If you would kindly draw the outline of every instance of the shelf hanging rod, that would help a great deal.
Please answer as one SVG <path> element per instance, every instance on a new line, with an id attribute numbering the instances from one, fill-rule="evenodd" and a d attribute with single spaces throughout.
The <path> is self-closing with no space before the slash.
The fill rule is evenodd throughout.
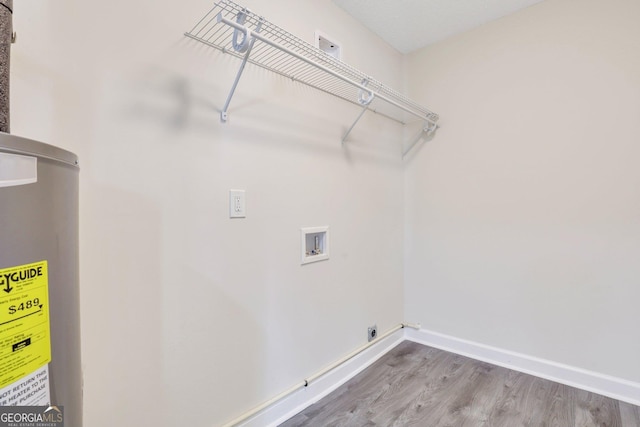
<path id="1" fill-rule="evenodd" d="M 257 32 L 239 23 L 230 20 L 222 16 L 222 11 L 217 15 L 216 20 L 236 29 L 243 32 L 246 38 L 259 40 L 294 57 L 335 77 L 355 87 L 360 89 L 369 95 L 371 99 L 378 98 L 414 116 L 426 121 L 432 125 L 437 126 L 436 122 L 424 114 L 419 113 L 406 106 L 399 103 L 371 89 L 360 83 L 355 82 L 347 78 L 320 64 L 310 60 L 299 54 L 264 37 Z M 248 61 L 248 54 L 246 56 Z"/>

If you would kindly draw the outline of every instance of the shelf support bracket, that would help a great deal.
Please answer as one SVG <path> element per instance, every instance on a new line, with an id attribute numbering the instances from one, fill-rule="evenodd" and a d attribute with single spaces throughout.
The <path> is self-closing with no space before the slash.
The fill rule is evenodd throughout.
<path id="1" fill-rule="evenodd" d="M 362 117 L 366 111 L 367 111 L 369 106 L 365 105 L 362 109 L 360 113 L 354 122 L 346 132 L 343 137 L 341 143 L 343 146 L 348 136 L 358 122 Z"/>
<path id="2" fill-rule="evenodd" d="M 434 122 L 429 121 L 425 121 L 423 128 L 419 132 L 406 150 L 402 154 L 403 159 L 423 137 L 428 138 L 433 135 L 439 126 Z"/>
<path id="3" fill-rule="evenodd" d="M 240 52 L 244 52 L 244 56 L 228 96 L 220 113 L 220 120 L 224 123 L 226 123 L 228 116 L 228 109 L 231 101 L 250 55 L 256 39 L 252 36 L 252 31 L 246 27 L 242 27 L 242 31 L 236 28 L 234 31 L 233 40 L 233 46 L 236 51 Z M 247 12 L 243 11 L 238 13 L 237 20 L 238 24 L 242 25 L 246 20 Z M 262 25 L 263 20 L 261 19 L 256 28 L 255 33 L 259 33 Z M 217 22 L 221 22 L 223 20 L 222 13 L 217 14 Z M 244 34 L 241 42 L 236 41 L 240 32 Z"/>
<path id="4" fill-rule="evenodd" d="M 360 113 L 354 122 L 349 128 L 344 135 L 340 144 L 344 145 L 345 142 L 348 136 L 367 110 L 368 110 L 370 103 L 374 100 L 375 94 L 371 91 L 360 88 L 358 94 L 358 101 L 363 107 Z M 363 79 L 362 86 L 365 87 L 369 83 L 369 79 Z"/>

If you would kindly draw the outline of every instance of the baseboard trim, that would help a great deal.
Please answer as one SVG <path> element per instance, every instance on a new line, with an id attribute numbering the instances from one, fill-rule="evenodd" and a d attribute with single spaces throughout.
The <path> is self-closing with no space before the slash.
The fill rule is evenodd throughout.
<path id="1" fill-rule="evenodd" d="M 408 340 L 496 365 L 595 393 L 640 406 L 640 383 L 634 382 L 515 352 L 423 329 L 403 328 L 384 338 L 307 386 L 289 395 L 238 425 L 244 427 L 275 427 L 326 396 L 368 367 L 403 341 Z"/>
<path id="2" fill-rule="evenodd" d="M 273 427 L 287 420 L 309 406 L 318 401 L 342 385 L 372 364 L 396 346 L 405 340 L 403 328 L 380 340 L 373 345 L 305 387 L 293 393 L 255 415 L 239 425 L 243 427 Z"/>
<path id="3" fill-rule="evenodd" d="M 595 393 L 640 406 L 640 383 L 633 382 L 567 365 L 526 355 L 454 337 L 423 329 L 416 330 L 404 328 L 404 336 L 408 340 L 507 368 Z"/>

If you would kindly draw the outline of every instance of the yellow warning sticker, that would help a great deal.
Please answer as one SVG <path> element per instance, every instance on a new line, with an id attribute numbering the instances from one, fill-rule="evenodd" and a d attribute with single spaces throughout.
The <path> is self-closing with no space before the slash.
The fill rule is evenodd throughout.
<path id="1" fill-rule="evenodd" d="M 0 389 L 30 374 L 51 361 L 50 326 L 49 321 L 47 260 L 36 263 L 0 269 Z"/>

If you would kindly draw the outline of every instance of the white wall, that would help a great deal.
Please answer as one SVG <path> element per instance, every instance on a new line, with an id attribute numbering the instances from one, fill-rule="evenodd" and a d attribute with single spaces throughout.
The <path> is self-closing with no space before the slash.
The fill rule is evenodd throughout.
<path id="1" fill-rule="evenodd" d="M 358 107 L 249 66 L 232 103 L 229 124 L 220 124 L 218 115 L 240 62 L 182 37 L 213 4 L 210 0 L 69 1 L 23 0 L 15 4 L 14 24 L 19 37 L 12 56 L 12 133 L 68 148 L 79 155 L 81 162 L 81 275 L 85 426 L 213 426 L 229 420 L 296 383 L 364 343 L 368 326 L 376 322 L 381 332 L 402 321 L 403 178 L 400 154 L 401 126 L 385 119 L 367 116 L 357 127 L 345 149 L 340 146 L 341 135 L 359 113 Z M 392 86 L 401 85 L 401 56 L 357 25 L 329 0 L 296 1 L 245 1 L 245 5 L 310 42 L 317 28 L 343 42 L 346 61 Z M 331 226 L 331 260 L 300 267 L 300 226 Z M 228 219 L 228 189 L 246 189 L 248 217 L 242 221 Z"/>
<path id="2" fill-rule="evenodd" d="M 405 317 L 433 331 L 640 382 L 640 340 L 636 339 L 640 316 L 640 184 L 640 28 L 637 23 L 640 3 L 634 0 L 597 1 L 548 0 L 533 7 L 412 54 L 407 59 L 409 94 L 429 105 L 442 116 L 442 126 L 434 140 L 421 146 L 406 162 Z"/>

